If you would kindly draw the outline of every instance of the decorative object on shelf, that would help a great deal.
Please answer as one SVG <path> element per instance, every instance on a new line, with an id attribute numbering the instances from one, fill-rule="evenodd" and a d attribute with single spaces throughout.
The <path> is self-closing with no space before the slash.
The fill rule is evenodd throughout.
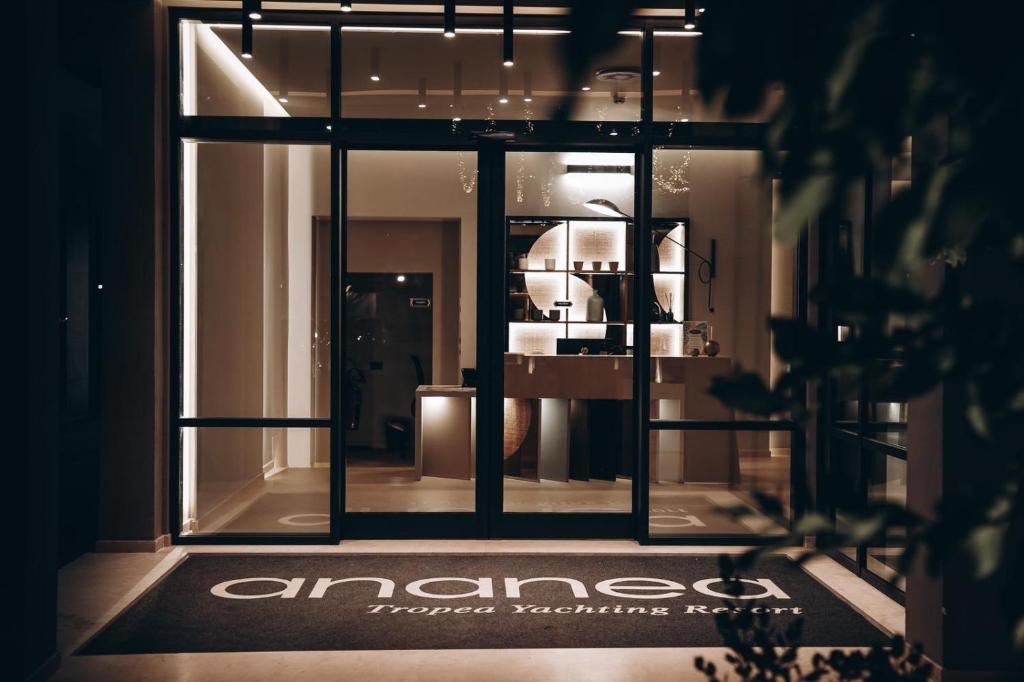
<path id="1" fill-rule="evenodd" d="M 561 309 L 554 309 L 550 310 L 548 316 L 550 320 L 555 321 L 560 321 Z"/>
<path id="2" fill-rule="evenodd" d="M 543 319 L 543 315 L 542 310 L 538 308 L 535 308 L 531 310 L 530 316 L 531 320 L 536 321 L 540 321 Z"/>
<path id="3" fill-rule="evenodd" d="M 711 338 L 711 328 L 709 323 L 705 321 L 684 321 L 684 353 L 693 356 L 699 356 L 707 343 Z"/>
<path id="4" fill-rule="evenodd" d="M 512 312 L 513 316 L 513 320 L 517 321 L 521 321 L 525 320 L 525 310 L 522 308 L 515 308 Z"/>
<path id="5" fill-rule="evenodd" d="M 580 260 L 576 260 L 578 261 L 573 261 L 573 264 L 574 270 L 578 271 L 582 271 L 584 267 L 584 261 Z"/>
<path id="6" fill-rule="evenodd" d="M 704 345 L 704 353 L 709 357 L 713 357 L 717 356 L 720 351 L 720 345 L 717 341 L 713 340 L 708 340 Z"/>
<path id="7" fill-rule="evenodd" d="M 545 258 L 544 261 L 545 270 L 550 271 L 554 271 L 556 266 L 556 258 Z"/>
<path id="8" fill-rule="evenodd" d="M 698 348 L 694 347 L 689 350 L 689 355 L 693 357 L 699 357 L 702 351 Z"/>
<path id="9" fill-rule="evenodd" d="M 596 273 L 596 271 L 600 271 L 602 267 L 602 261 L 597 260 L 592 262 L 592 268 Z"/>
<path id="10" fill-rule="evenodd" d="M 529 261 L 527 256 L 524 254 L 518 257 L 518 269 L 523 270 L 529 270 Z"/>
<path id="11" fill-rule="evenodd" d="M 602 322 L 604 319 L 604 300 L 595 289 L 592 294 L 587 300 L 586 322 Z"/>
<path id="12" fill-rule="evenodd" d="M 673 293 L 670 291 L 666 293 L 668 308 L 665 314 L 665 321 L 671 322 L 675 320 L 675 316 L 672 309 L 673 301 Z"/>
<path id="13" fill-rule="evenodd" d="M 609 263 L 609 267 L 611 271 L 616 272 L 619 270 L 619 262 L 617 261 L 610 261 Z"/>

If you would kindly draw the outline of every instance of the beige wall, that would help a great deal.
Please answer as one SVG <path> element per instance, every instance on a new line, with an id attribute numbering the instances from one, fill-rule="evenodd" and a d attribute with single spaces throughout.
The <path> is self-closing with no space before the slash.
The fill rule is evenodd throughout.
<path id="1" fill-rule="evenodd" d="M 459 307 L 458 367 L 476 367 L 477 198 L 475 181 L 470 192 L 466 192 L 459 176 L 459 153 L 434 151 L 349 151 L 348 156 L 348 214 L 350 220 L 381 219 L 398 221 L 402 219 L 457 221 L 459 225 L 459 280 L 465 284 L 460 288 Z M 462 156 L 467 179 L 472 181 L 476 168 L 476 153 L 464 152 Z M 363 263 L 349 255 L 349 269 L 354 272 L 365 271 Z"/>

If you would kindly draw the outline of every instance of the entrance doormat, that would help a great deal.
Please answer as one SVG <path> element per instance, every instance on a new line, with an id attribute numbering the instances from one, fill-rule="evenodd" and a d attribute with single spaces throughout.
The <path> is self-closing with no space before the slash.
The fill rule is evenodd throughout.
<path id="1" fill-rule="evenodd" d="M 82 655 L 249 651 L 655 647 L 722 646 L 714 618 L 715 609 L 723 609 L 726 595 L 715 556 L 645 555 L 288 555 L 191 555 L 80 650 Z M 804 618 L 803 644 L 810 646 L 866 646 L 886 640 L 884 634 L 786 557 L 768 557 L 748 576 L 736 608 L 768 609 L 774 622 L 784 626 L 796 618 Z"/>

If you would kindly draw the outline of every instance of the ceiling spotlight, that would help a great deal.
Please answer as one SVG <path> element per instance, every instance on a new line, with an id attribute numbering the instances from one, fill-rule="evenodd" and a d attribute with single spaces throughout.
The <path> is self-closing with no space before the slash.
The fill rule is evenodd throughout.
<path id="1" fill-rule="evenodd" d="M 524 93 L 523 102 L 533 102 L 532 83 L 532 73 L 528 71 L 524 73 L 524 85 L 523 89 Z"/>
<path id="2" fill-rule="evenodd" d="M 341 12 L 352 12 L 352 2 L 343 0 L 340 4 Z"/>
<path id="3" fill-rule="evenodd" d="M 686 0 L 684 7 L 684 22 L 683 26 L 685 30 L 692 30 L 696 29 L 696 9 L 694 0 Z"/>
<path id="4" fill-rule="evenodd" d="M 406 276 L 402 274 L 398 274 L 395 278 L 397 282 L 401 283 L 406 281 Z"/>
<path id="5" fill-rule="evenodd" d="M 426 85 L 426 78 L 420 78 L 419 83 L 418 101 L 417 104 L 418 108 L 423 109 L 427 107 L 426 98 L 427 94 Z"/>
<path id="6" fill-rule="evenodd" d="M 253 53 L 253 26 L 252 22 L 243 20 L 242 26 L 241 47 L 241 57 L 245 59 L 252 59 Z"/>
<path id="7" fill-rule="evenodd" d="M 618 136 L 618 134 L 619 134 L 617 130 L 613 128 L 610 132 L 609 135 L 612 136 Z"/>
<path id="8" fill-rule="evenodd" d="M 586 201 L 584 204 L 585 207 L 599 214 L 611 217 L 624 218 L 630 217 L 620 210 L 618 206 L 609 200 L 601 198 L 596 198 Z"/>
<path id="9" fill-rule="evenodd" d="M 461 116 L 455 115 L 452 119 L 453 122 L 461 122 L 462 120 Z"/>
<path id="10" fill-rule="evenodd" d="M 456 24 L 456 11 L 455 0 L 445 0 L 444 7 L 444 36 L 447 38 L 454 38 L 456 34 L 455 30 Z"/>
<path id="11" fill-rule="evenodd" d="M 244 0 L 243 5 L 243 9 L 249 19 L 255 21 L 262 20 L 261 5 L 262 0 Z"/>
<path id="12" fill-rule="evenodd" d="M 656 69 L 654 71 L 653 69 L 652 75 L 655 77 L 657 77 L 661 75 L 661 71 Z"/>
<path id="13" fill-rule="evenodd" d="M 287 97 L 282 96 L 277 98 L 280 103 L 288 103 L 288 101 L 289 101 Z"/>
<path id="14" fill-rule="evenodd" d="M 585 85 L 581 87 L 581 91 L 582 91 L 586 92 L 591 91 L 591 87 L 586 85 Z"/>
<path id="15" fill-rule="evenodd" d="M 514 65 L 514 5 L 513 0 L 504 0 L 503 5 L 503 66 L 510 67 Z"/>
<path id="16" fill-rule="evenodd" d="M 380 51 L 379 47 L 371 47 L 370 58 L 370 79 L 374 82 L 378 82 L 381 80 L 380 59 Z"/>

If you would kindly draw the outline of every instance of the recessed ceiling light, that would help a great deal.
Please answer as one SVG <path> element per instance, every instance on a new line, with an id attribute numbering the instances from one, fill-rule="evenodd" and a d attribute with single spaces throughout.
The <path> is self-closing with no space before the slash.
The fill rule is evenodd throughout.
<path id="1" fill-rule="evenodd" d="M 661 71 L 656 69 L 654 71 L 653 69 L 652 75 L 655 77 L 657 77 L 661 75 Z"/>
<path id="2" fill-rule="evenodd" d="M 278 97 L 278 101 L 282 103 L 288 103 L 288 99 L 289 98 L 281 96 L 283 97 Z"/>
<path id="3" fill-rule="evenodd" d="M 585 92 L 590 91 L 591 91 L 591 87 L 586 85 L 581 87 L 581 90 Z"/>

